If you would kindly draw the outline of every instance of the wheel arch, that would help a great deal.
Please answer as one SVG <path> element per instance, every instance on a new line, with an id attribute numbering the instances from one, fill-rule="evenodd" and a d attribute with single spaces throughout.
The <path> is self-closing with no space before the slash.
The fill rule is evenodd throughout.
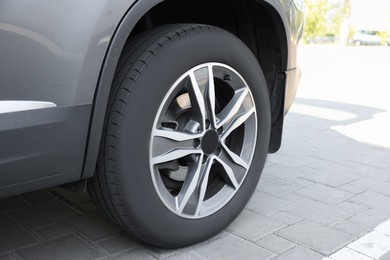
<path id="1" fill-rule="evenodd" d="M 175 23 L 201 23 L 214 25 L 231 32 L 243 41 L 252 51 L 259 61 L 265 75 L 270 95 L 272 118 L 272 131 L 269 152 L 276 152 L 280 146 L 284 112 L 284 103 L 286 72 L 288 68 L 288 41 L 289 37 L 288 22 L 283 8 L 277 1 L 267 0 L 248 0 L 244 1 L 234 0 L 215 0 L 211 1 L 207 0 L 193 1 L 192 6 L 188 9 L 189 4 L 179 0 L 153 0 L 149 1 L 139 0 L 127 12 L 116 29 L 106 53 L 95 93 L 84 163 L 82 178 L 87 178 L 93 175 L 100 145 L 108 99 L 113 78 L 120 55 L 126 42 L 136 34 L 162 24 Z M 196 12 L 206 4 L 210 9 L 207 14 Z"/>

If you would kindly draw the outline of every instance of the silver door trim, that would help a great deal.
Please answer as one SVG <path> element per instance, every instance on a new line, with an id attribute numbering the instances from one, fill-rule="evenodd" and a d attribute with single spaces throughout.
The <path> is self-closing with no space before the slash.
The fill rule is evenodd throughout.
<path id="1" fill-rule="evenodd" d="M 24 111 L 31 110 L 47 108 L 55 107 L 57 106 L 55 103 L 42 101 L 34 101 L 14 100 L 5 100 L 1 101 L 0 99 L 0 114 L 1 114 Z"/>

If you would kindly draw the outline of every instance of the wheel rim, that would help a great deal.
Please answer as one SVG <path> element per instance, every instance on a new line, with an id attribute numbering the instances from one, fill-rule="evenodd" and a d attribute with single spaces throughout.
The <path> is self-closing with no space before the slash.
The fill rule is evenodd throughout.
<path id="1" fill-rule="evenodd" d="M 151 134 L 150 151 L 150 165 L 152 180 L 156 191 L 161 200 L 168 209 L 180 217 L 194 219 L 202 218 L 215 213 L 228 203 L 240 188 L 247 174 L 252 161 L 257 139 L 257 126 L 256 109 L 253 97 L 247 84 L 241 75 L 231 67 L 220 63 L 206 63 L 195 67 L 183 74 L 171 87 L 162 101 L 156 116 Z"/>

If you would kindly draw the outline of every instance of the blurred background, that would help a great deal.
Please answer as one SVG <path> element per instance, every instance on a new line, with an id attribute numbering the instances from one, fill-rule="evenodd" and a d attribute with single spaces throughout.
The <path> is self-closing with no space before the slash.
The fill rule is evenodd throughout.
<path id="1" fill-rule="evenodd" d="M 306 28 L 299 54 L 303 74 L 295 103 L 292 108 L 291 112 L 329 119 L 343 119 L 348 123 L 341 126 L 341 121 L 335 120 L 335 124 L 329 127 L 347 137 L 362 143 L 374 145 L 379 147 L 390 148 L 390 85 L 390 0 L 306 0 Z M 349 105 L 358 105 L 363 108 L 352 113 L 334 107 L 335 103 L 344 108 Z M 333 102 L 333 108 L 323 106 L 323 100 Z M 379 111 L 371 114 L 367 118 L 367 111 Z M 302 104 L 311 100 L 311 106 Z"/>
<path id="2" fill-rule="evenodd" d="M 307 11 L 306 27 L 304 39 L 304 43 L 337 43 L 343 45 L 390 45 L 390 1 L 386 0 L 305 0 Z"/>

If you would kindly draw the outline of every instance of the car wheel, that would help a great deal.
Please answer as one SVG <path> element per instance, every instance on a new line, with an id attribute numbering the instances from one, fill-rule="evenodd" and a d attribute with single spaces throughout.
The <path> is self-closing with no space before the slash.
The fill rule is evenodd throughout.
<path id="1" fill-rule="evenodd" d="M 268 89 L 261 68 L 251 51 L 237 38 L 224 30 L 212 26 L 187 24 L 163 26 L 146 33 L 127 44 L 121 56 L 111 92 L 99 157 L 95 174 L 89 183 L 89 191 L 92 198 L 105 215 L 135 237 L 153 245 L 170 248 L 179 247 L 199 242 L 220 232 L 240 213 L 254 191 L 263 168 L 269 145 L 271 119 Z"/>
<path id="2" fill-rule="evenodd" d="M 355 40 L 357 41 L 354 41 L 354 45 L 357 46 L 361 46 L 362 44 L 363 43 L 359 40 Z"/>

